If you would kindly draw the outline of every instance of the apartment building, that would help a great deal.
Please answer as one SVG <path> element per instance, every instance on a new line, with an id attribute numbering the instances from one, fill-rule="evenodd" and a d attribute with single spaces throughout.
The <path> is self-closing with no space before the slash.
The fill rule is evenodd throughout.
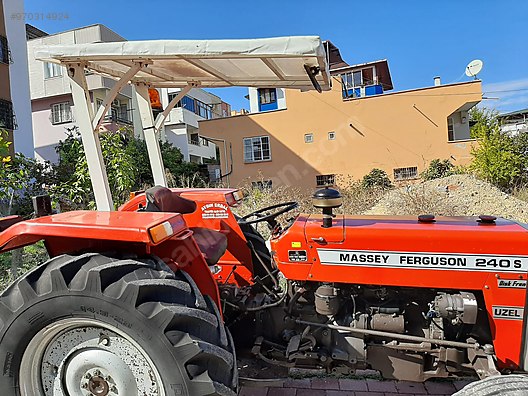
<path id="1" fill-rule="evenodd" d="M 103 25 L 97 24 L 89 26 L 49 35 L 43 32 L 39 32 L 34 29 L 28 30 L 28 39 L 27 43 L 29 67 L 35 157 L 40 160 L 47 160 L 55 163 L 58 159 L 56 148 L 60 140 L 64 140 L 68 132 L 75 129 L 75 116 L 69 80 L 63 67 L 50 63 L 43 63 L 35 58 L 35 49 L 43 45 L 125 41 L 123 37 Z M 102 130 L 116 130 L 122 127 L 133 127 L 132 87 L 126 86 L 118 95 L 102 126 Z M 94 74 L 88 74 L 87 81 L 93 105 L 98 106 L 102 103 L 107 91 L 113 87 L 114 83 L 113 79 Z"/>
<path id="2" fill-rule="evenodd" d="M 275 186 L 286 185 L 310 189 L 325 186 L 339 184 L 340 175 L 359 179 L 374 168 L 381 168 L 396 182 L 416 179 L 433 158 L 450 159 L 455 165 L 465 165 L 471 160 L 470 152 L 473 142 L 470 138 L 468 110 L 482 100 L 481 81 L 427 87 L 397 92 L 393 91 L 392 80 L 386 60 L 350 65 L 343 61 L 337 47 L 327 42 L 327 52 L 332 78 L 332 90 L 320 94 L 314 91 L 302 92 L 296 90 L 263 88 L 250 90 L 251 114 L 201 121 L 200 126 L 201 134 L 218 140 L 223 181 L 232 186 L 251 183 Z"/>
<path id="3" fill-rule="evenodd" d="M 199 126 L 199 121 L 225 117 L 231 114 L 231 110 L 230 105 L 224 102 L 217 96 L 209 92 L 199 89 L 193 88 L 184 96 L 170 113 L 165 123 L 164 130 L 164 138 L 175 146 L 180 148 L 186 161 L 202 164 L 212 163 L 217 161 L 216 145 L 213 140 L 206 139 L 200 135 Z M 161 89 L 161 96 L 162 103 L 165 107 L 179 92 L 179 89 Z"/>
<path id="4" fill-rule="evenodd" d="M 23 1 L 0 0 L 0 128 L 7 131 L 9 141 L 14 142 L 11 146 L 12 154 L 16 151 L 28 156 L 33 157 L 33 149 L 32 126 L 30 104 L 28 70 L 24 23 L 22 16 L 24 11 L 24 5 Z"/>

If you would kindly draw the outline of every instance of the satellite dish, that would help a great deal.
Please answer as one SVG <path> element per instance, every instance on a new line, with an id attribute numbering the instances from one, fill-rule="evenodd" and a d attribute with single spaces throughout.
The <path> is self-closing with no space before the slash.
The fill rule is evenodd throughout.
<path id="1" fill-rule="evenodd" d="M 465 73 L 468 77 L 473 77 L 477 78 L 478 73 L 482 70 L 483 64 L 484 63 L 480 60 L 477 59 L 472 61 L 468 64 L 466 68 Z"/>

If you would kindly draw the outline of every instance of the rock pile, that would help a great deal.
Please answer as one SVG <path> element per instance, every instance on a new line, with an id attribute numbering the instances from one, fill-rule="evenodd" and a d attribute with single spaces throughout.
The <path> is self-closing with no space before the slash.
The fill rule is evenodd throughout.
<path id="1" fill-rule="evenodd" d="M 392 215 L 409 215 L 430 214 L 452 216 L 475 216 L 484 214 L 493 215 L 518 221 L 528 223 L 528 202 L 523 201 L 501 191 L 495 187 L 470 175 L 454 175 L 446 177 L 403 187 L 389 192 L 372 208 L 364 214 Z"/>

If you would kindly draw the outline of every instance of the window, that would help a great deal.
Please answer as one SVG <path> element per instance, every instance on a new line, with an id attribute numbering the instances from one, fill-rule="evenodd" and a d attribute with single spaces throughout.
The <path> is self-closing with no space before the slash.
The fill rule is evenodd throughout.
<path id="1" fill-rule="evenodd" d="M 72 121 L 72 114 L 71 110 L 70 103 L 66 102 L 64 103 L 60 103 L 52 105 L 51 120 L 52 124 L 56 124 L 70 122 Z"/>
<path id="2" fill-rule="evenodd" d="M 212 117 L 212 106 L 209 105 L 198 100 L 196 100 L 197 109 L 196 114 L 206 119 L 211 119 Z"/>
<path id="3" fill-rule="evenodd" d="M 455 140 L 454 133 L 454 122 L 452 117 L 450 117 L 447 119 L 448 125 L 448 141 L 452 142 L 453 141 Z"/>
<path id="4" fill-rule="evenodd" d="M 271 190 L 272 188 L 272 180 L 263 180 L 261 181 L 255 181 L 251 183 L 253 188 L 255 188 L 261 190 Z"/>
<path id="5" fill-rule="evenodd" d="M 309 133 L 304 135 L 304 139 L 305 143 L 312 143 L 313 141 L 313 133 Z"/>
<path id="6" fill-rule="evenodd" d="M 212 105 L 207 104 L 203 102 L 185 95 L 176 105 L 175 108 L 182 107 L 206 119 L 213 119 L 213 109 Z M 180 92 L 172 92 L 168 94 L 168 98 L 169 102 L 173 100 Z"/>
<path id="7" fill-rule="evenodd" d="M 200 145 L 200 141 L 199 134 L 195 133 L 189 135 L 189 141 L 188 139 L 189 144 L 195 145 L 199 146 Z"/>
<path id="8" fill-rule="evenodd" d="M 129 122 L 130 122 L 129 117 L 128 111 L 127 104 L 121 104 L 119 107 L 119 115 L 118 117 L 120 121 Z"/>
<path id="9" fill-rule="evenodd" d="M 395 181 L 399 181 L 413 179 L 417 178 L 418 174 L 417 169 L 417 167 L 406 167 L 404 168 L 398 168 L 394 169 L 394 179 Z"/>
<path id="10" fill-rule="evenodd" d="M 342 74 L 341 77 L 343 85 L 348 89 L 355 87 L 357 87 L 376 84 L 375 72 L 373 67 L 369 67 L 363 69 L 349 72 Z"/>
<path id="11" fill-rule="evenodd" d="M 62 68 L 60 65 L 49 62 L 44 62 L 44 75 L 45 79 L 50 78 L 62 76 Z"/>
<path id="12" fill-rule="evenodd" d="M 7 38 L 4 36 L 0 36 L 0 62 L 8 64 L 9 62 L 10 64 L 10 58 Z"/>
<path id="13" fill-rule="evenodd" d="M 335 132 L 328 132 L 328 140 L 335 140 L 336 137 Z"/>
<path id="14" fill-rule="evenodd" d="M 244 161 L 247 163 L 265 161 L 271 160 L 270 142 L 268 136 L 262 136 L 258 137 L 244 138 L 243 142 L 244 146 Z"/>
<path id="15" fill-rule="evenodd" d="M 276 102 L 276 89 L 272 88 L 264 88 L 258 90 L 259 94 L 259 103 L 262 104 L 268 104 Z"/>
<path id="16" fill-rule="evenodd" d="M 327 175 L 317 175 L 316 178 L 316 186 L 319 187 L 333 186 L 335 183 L 335 175 L 333 174 L 329 174 Z"/>
<path id="17" fill-rule="evenodd" d="M 13 109 L 12 102 L 6 100 L 0 99 L 0 128 L 6 129 L 8 130 L 12 130 L 16 129 L 16 125 L 15 120 Z"/>
<path id="18" fill-rule="evenodd" d="M 180 106 L 192 112 L 195 112 L 195 103 L 194 99 L 188 96 L 184 96 L 181 100 L 180 102 Z"/>

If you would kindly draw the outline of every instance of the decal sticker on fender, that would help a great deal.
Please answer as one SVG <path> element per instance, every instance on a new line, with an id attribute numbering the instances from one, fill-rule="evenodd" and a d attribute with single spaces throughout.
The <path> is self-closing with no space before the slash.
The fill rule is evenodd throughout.
<path id="1" fill-rule="evenodd" d="M 228 212 L 228 208 L 226 204 L 220 203 L 209 203 L 205 204 L 201 207 L 202 213 L 202 219 L 221 219 L 229 217 Z"/>
<path id="2" fill-rule="evenodd" d="M 497 279 L 497 283 L 499 288 L 510 288 L 525 289 L 527 284 L 527 280 L 517 280 L 501 279 Z"/>
<path id="3" fill-rule="evenodd" d="M 493 314 L 493 318 L 501 319 L 516 320 L 523 320 L 524 309 L 523 307 L 507 306 L 492 306 Z"/>
<path id="4" fill-rule="evenodd" d="M 398 268 L 452 270 L 503 272 L 524 272 L 528 271 L 528 257 L 524 256 L 485 255 L 467 254 L 435 253 L 411 252 L 390 252 L 370 250 L 366 251 L 318 248 L 317 251 L 322 265 L 366 266 L 380 268 Z"/>

